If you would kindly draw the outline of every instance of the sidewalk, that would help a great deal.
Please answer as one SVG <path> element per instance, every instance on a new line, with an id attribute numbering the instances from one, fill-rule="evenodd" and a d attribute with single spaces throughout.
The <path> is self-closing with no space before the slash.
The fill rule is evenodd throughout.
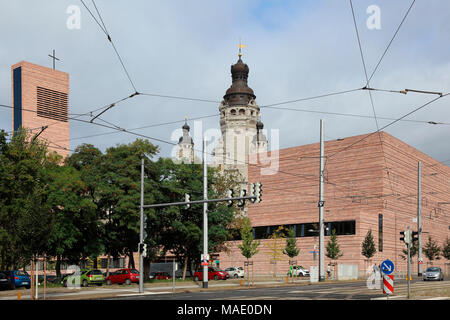
<path id="1" fill-rule="evenodd" d="M 139 293 L 139 288 L 136 284 L 127 287 L 116 285 L 104 287 L 92 287 L 73 289 L 60 287 L 56 288 L 48 288 L 46 291 L 46 299 L 56 299 L 60 298 L 79 299 L 95 299 L 104 297 L 123 296 L 128 296 L 146 294 L 169 294 L 173 293 L 173 289 L 177 292 L 188 290 L 191 291 L 203 291 L 202 282 L 195 282 L 180 284 L 176 284 L 175 289 L 170 281 L 167 284 L 163 283 L 154 284 L 144 283 L 144 293 Z M 230 288 L 235 289 L 240 288 L 246 288 L 246 282 L 243 278 L 242 280 L 231 280 L 234 282 L 216 281 L 208 281 L 208 289 L 217 289 Z M 18 300 L 18 293 L 21 293 L 21 300 L 31 300 L 30 290 L 20 289 L 14 290 L 0 291 L 0 300 Z M 255 279 L 253 287 L 281 285 L 286 285 L 286 280 L 274 279 L 275 280 L 262 279 L 259 281 Z M 309 280 L 295 280 L 295 284 L 309 283 Z M 39 288 L 39 300 L 43 299 L 43 288 Z"/>

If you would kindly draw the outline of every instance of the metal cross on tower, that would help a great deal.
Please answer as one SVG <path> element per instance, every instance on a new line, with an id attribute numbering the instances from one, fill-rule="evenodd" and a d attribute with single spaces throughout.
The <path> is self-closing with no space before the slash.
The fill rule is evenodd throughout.
<path id="1" fill-rule="evenodd" d="M 59 60 L 61 59 L 56 58 L 55 54 L 55 50 L 53 50 L 53 55 L 49 55 L 51 54 L 47 55 L 53 59 L 53 70 L 55 70 L 55 60 L 61 61 Z"/>

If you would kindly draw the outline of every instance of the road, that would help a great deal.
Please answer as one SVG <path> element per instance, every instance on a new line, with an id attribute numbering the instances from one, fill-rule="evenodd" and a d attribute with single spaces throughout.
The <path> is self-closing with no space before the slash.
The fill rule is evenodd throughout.
<path id="1" fill-rule="evenodd" d="M 286 286 L 240 289 L 216 290 L 206 290 L 176 293 L 167 292 L 165 293 L 149 292 L 143 295 L 136 294 L 119 296 L 111 299 L 132 300 L 369 300 L 386 299 L 386 295 L 382 294 L 382 289 L 372 290 L 367 288 L 366 282 L 362 281 L 356 282 L 332 283 L 305 285 L 286 285 Z M 450 289 L 450 281 L 436 282 L 425 282 L 418 280 L 413 280 L 411 287 L 414 293 L 419 293 L 425 288 L 430 289 L 439 289 L 443 288 Z M 394 295 L 389 299 L 405 299 L 407 286 L 406 281 L 397 281 Z M 424 295 L 424 299 L 431 298 Z M 449 297 L 439 297 L 440 299 Z"/>
<path id="2" fill-rule="evenodd" d="M 105 299 L 136 300 L 257 300 L 356 300 L 387 299 L 380 289 L 371 290 L 367 288 L 365 281 L 332 282 L 309 284 L 309 280 L 302 280 L 298 283 L 289 284 L 273 281 L 256 282 L 255 287 L 249 288 L 244 286 L 240 287 L 239 282 L 223 281 L 211 281 L 209 289 L 203 289 L 200 283 L 187 283 L 177 286 L 174 294 L 171 286 L 146 286 L 144 295 L 139 293 L 137 285 L 127 286 L 115 286 L 82 288 L 78 290 L 70 290 L 66 288 L 55 288 L 47 292 L 46 299 L 67 300 Z M 424 282 L 419 279 L 413 279 L 411 287 L 413 296 L 417 299 L 426 299 L 435 298 L 442 299 L 450 297 L 450 281 L 432 282 Z M 388 299 L 406 299 L 406 293 L 407 285 L 405 279 L 395 281 L 394 295 Z M 17 300 L 17 290 L 9 291 L 1 292 L 0 300 Z M 29 290 L 22 290 L 22 301 L 31 299 Z M 40 299 L 44 298 L 41 290 L 40 290 Z"/>

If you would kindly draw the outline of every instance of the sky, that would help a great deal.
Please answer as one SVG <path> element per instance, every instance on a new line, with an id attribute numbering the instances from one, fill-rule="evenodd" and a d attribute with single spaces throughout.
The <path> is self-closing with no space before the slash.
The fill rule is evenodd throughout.
<path id="1" fill-rule="evenodd" d="M 230 66 L 236 62 L 240 38 L 245 46 L 242 59 L 250 68 L 248 83 L 255 93 L 257 103 L 261 106 L 364 87 L 366 81 L 349 0 L 312 1 L 250 0 L 244 1 L 120 0 L 97 0 L 95 3 L 137 90 L 151 94 L 202 99 L 216 102 L 193 101 L 150 96 L 137 96 L 117 104 L 101 116 L 104 120 L 127 129 L 178 121 L 180 122 L 134 130 L 140 134 L 176 144 L 185 116 L 193 131 L 200 128 L 191 119 L 202 116 L 218 114 L 219 102 L 231 84 Z M 0 0 L 0 104 L 11 105 L 11 65 L 23 60 L 50 67 L 53 61 L 48 56 L 55 48 L 57 57 L 56 68 L 70 74 L 70 114 L 80 114 L 105 106 L 132 94 L 134 90 L 106 36 L 79 0 L 16 0 L 12 1 Z M 367 89 L 344 94 L 280 105 L 285 108 L 367 115 L 363 118 L 266 108 L 260 109 L 271 147 L 271 130 L 279 130 L 279 147 L 284 148 L 319 142 L 319 119 L 324 119 L 326 141 L 377 131 L 374 110 L 377 117 L 398 118 L 438 96 L 410 92 L 406 95 L 397 93 L 373 91 L 373 109 Z M 450 93 L 450 67 L 448 39 L 450 32 L 450 2 L 445 0 L 419 1 L 415 3 L 370 82 L 370 87 L 398 91 L 405 88 Z M 353 5 L 367 73 L 371 74 L 411 4 L 411 0 L 354 0 Z M 445 124 L 432 125 L 425 123 L 399 121 L 384 130 L 390 134 L 440 161 L 450 160 L 450 96 L 446 96 L 404 119 L 440 122 Z M 122 132 L 101 135 L 115 130 L 80 122 L 70 121 L 71 150 L 83 143 L 90 143 L 104 151 L 109 147 L 134 141 L 136 136 Z M 379 7 L 380 29 L 368 29 L 367 21 L 374 14 L 366 10 L 373 5 Z M 0 108 L 0 127 L 10 132 L 12 112 L 7 108 Z M 66 10 L 72 5 L 80 9 L 80 28 L 68 28 L 67 23 L 74 15 Z M 201 124 L 202 129 L 219 128 L 219 116 L 204 119 Z M 150 140 L 160 147 L 160 156 L 170 156 L 174 145 Z M 92 0 L 83 0 L 95 16 L 96 12 Z M 378 118 L 378 129 L 393 121 Z"/>

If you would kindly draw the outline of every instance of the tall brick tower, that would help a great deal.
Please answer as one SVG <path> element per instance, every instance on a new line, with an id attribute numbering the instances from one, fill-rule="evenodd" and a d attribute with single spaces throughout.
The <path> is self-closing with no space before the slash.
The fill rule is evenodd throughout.
<path id="1" fill-rule="evenodd" d="M 28 129 L 34 129 L 32 133 L 38 133 L 42 127 L 48 127 L 39 135 L 39 139 L 43 140 L 48 143 L 48 147 L 49 151 L 55 151 L 65 158 L 69 153 L 69 124 L 68 120 L 69 88 L 69 74 L 64 72 L 52 69 L 24 61 L 22 61 L 11 66 L 12 86 L 12 101 L 13 109 L 12 124 L 14 132 L 21 127 Z"/>

